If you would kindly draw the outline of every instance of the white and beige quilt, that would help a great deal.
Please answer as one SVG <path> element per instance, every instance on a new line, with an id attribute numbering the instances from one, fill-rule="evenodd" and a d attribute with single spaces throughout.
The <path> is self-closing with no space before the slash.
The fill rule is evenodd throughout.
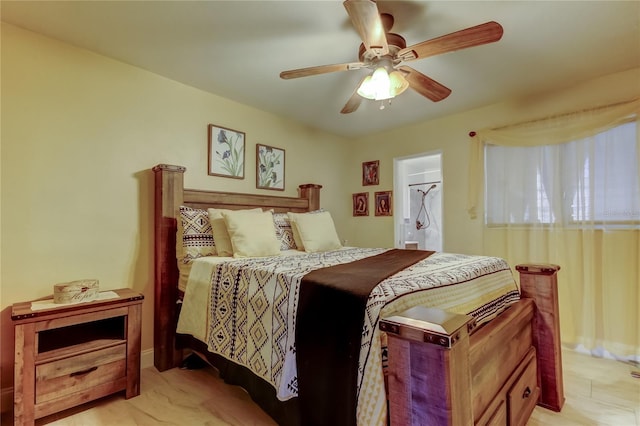
<path id="1" fill-rule="evenodd" d="M 209 350 L 248 368 L 275 387 L 279 399 L 284 400 L 297 396 L 295 337 L 295 321 L 300 282 L 305 274 L 316 269 L 349 262 L 382 253 L 385 249 L 346 248 L 322 253 L 285 252 L 280 256 L 242 259 L 206 257 L 194 260 L 176 332 L 192 335 L 207 344 Z M 478 323 L 486 322 L 520 298 L 509 264 L 499 258 L 442 253 L 436 253 L 379 283 L 370 294 L 367 303 L 361 343 L 358 380 L 358 425 L 386 425 L 386 406 L 382 360 L 382 348 L 378 323 L 380 317 L 394 314 L 417 305 L 435 307 L 456 313 L 472 315 Z M 331 315 L 331 307 L 327 305 L 327 315 Z"/>

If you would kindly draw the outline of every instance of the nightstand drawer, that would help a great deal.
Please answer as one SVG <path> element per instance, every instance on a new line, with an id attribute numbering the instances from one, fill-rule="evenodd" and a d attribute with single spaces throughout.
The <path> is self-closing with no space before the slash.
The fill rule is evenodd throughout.
<path id="1" fill-rule="evenodd" d="M 122 343 L 115 346 L 42 364 L 36 366 L 36 376 L 35 403 L 37 404 L 95 387 L 101 384 L 113 381 L 126 376 L 126 344 Z"/>

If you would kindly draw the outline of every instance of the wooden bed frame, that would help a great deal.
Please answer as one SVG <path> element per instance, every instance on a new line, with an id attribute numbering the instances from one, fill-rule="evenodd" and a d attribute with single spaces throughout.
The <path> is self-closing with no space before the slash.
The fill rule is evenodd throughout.
<path id="1" fill-rule="evenodd" d="M 564 402 L 559 329 L 556 265 L 518 265 L 522 298 L 489 323 L 476 328 L 472 317 L 453 314 L 437 309 L 418 307 L 380 321 L 380 328 L 387 333 L 389 362 L 388 374 L 389 413 L 391 425 L 489 425 L 525 425 L 536 404 L 559 412 Z M 299 197 L 289 197 L 184 189 L 183 182 L 184 167 L 160 164 L 153 168 L 155 183 L 154 233 L 155 238 L 154 363 L 160 372 L 178 366 L 183 362 L 183 349 L 194 349 L 221 369 L 221 376 L 226 379 L 227 365 L 221 366 L 222 357 L 201 353 L 207 349 L 193 339 L 182 340 L 175 332 L 179 310 L 178 269 L 175 255 L 177 222 L 181 205 L 197 208 L 218 208 L 239 209 L 257 207 L 273 209 L 278 212 L 303 212 L 319 209 L 321 185 L 308 184 L 299 186 Z M 266 382 L 255 385 L 247 371 L 242 371 L 238 379 L 229 377 L 231 383 L 242 385 L 257 403 L 280 424 L 295 424 L 300 422 L 300 413 L 291 413 L 296 410 L 296 398 L 282 403 L 275 400 L 275 393 Z"/>

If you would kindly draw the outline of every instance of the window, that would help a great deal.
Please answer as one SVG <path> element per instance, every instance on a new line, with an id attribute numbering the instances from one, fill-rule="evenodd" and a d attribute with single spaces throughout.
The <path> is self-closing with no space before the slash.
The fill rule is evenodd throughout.
<path id="1" fill-rule="evenodd" d="M 636 227 L 640 224 L 640 185 L 638 139 L 636 122 L 629 122 L 592 137 L 563 144 L 528 147 L 510 147 L 491 145 L 485 146 L 485 220 L 488 225 L 529 224 L 566 225 L 606 224 Z"/>

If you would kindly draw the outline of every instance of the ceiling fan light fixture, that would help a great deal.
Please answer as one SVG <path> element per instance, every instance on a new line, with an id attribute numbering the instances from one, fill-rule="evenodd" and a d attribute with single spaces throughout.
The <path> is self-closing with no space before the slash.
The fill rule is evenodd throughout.
<path id="1" fill-rule="evenodd" d="M 369 99 L 375 99 L 375 89 L 371 81 L 372 78 L 370 74 L 369 76 L 366 76 L 357 90 L 357 94 L 364 98 Z"/>
<path id="2" fill-rule="evenodd" d="M 402 73 L 395 70 L 389 74 L 390 82 L 390 90 L 392 97 L 398 96 L 404 92 L 409 86 L 409 84 Z"/>
<path id="3" fill-rule="evenodd" d="M 379 100 L 389 99 L 393 97 L 390 77 L 387 71 L 384 67 L 379 67 L 374 71 L 372 75 L 366 77 L 356 92 L 361 96 L 368 99 Z"/>

